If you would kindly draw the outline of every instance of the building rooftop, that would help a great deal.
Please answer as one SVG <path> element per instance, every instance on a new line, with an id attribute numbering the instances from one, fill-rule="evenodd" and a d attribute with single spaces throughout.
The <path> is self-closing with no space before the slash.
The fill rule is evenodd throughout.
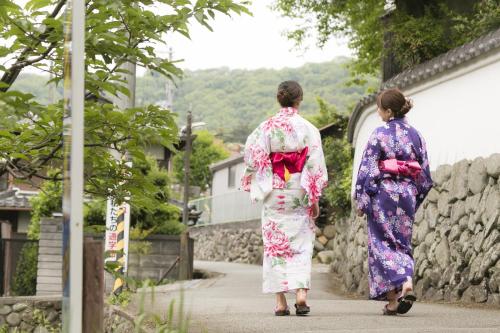
<path id="1" fill-rule="evenodd" d="M 244 161 L 244 155 L 240 154 L 231 157 L 216 163 L 210 165 L 210 169 L 212 173 L 217 171 L 228 167 L 234 165 L 241 163 Z"/>
<path id="2" fill-rule="evenodd" d="M 0 192 L 0 210 L 31 210 L 32 208 L 29 199 L 32 195 L 28 195 L 20 194 L 18 190 L 9 190 Z"/>

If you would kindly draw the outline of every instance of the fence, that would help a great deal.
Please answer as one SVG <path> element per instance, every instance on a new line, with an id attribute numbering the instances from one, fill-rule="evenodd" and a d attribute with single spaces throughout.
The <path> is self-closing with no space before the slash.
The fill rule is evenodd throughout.
<path id="1" fill-rule="evenodd" d="M 33 247 L 38 247 L 38 241 L 23 239 L 0 239 L 0 295 L 7 296 L 12 294 L 12 288 L 15 277 L 17 273 L 18 264 L 29 259 L 22 256 L 27 254 L 27 251 L 23 251 L 24 245 L 32 244 Z M 36 275 L 34 277 L 36 280 Z"/>
<path id="2" fill-rule="evenodd" d="M 190 201 L 190 205 L 194 205 L 198 211 L 203 211 L 198 222 L 199 225 L 208 224 L 214 224 L 232 222 L 248 221 L 258 219 L 260 219 L 261 215 L 262 203 L 258 203 L 252 204 L 248 193 L 241 191 L 235 191 L 224 194 L 197 199 Z"/>

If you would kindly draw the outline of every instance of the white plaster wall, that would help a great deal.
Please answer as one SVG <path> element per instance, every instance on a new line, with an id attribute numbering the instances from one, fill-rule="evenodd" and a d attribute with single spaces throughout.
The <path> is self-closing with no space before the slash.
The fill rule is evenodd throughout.
<path id="1" fill-rule="evenodd" d="M 421 132 L 427 143 L 431 170 L 435 170 L 439 166 L 445 164 L 452 164 L 463 159 L 473 159 L 480 156 L 484 158 L 500 151 L 500 52 L 485 58 L 481 59 L 467 66 L 441 76 L 404 92 L 414 100 L 414 107 L 408 115 L 408 121 Z M 376 112 L 376 105 L 371 105 L 358 122 L 354 134 L 353 143 L 355 150 L 353 180 L 355 179 L 363 150 L 372 131 L 383 124 Z"/>
<path id="2" fill-rule="evenodd" d="M 244 172 L 245 166 L 243 162 L 234 165 L 236 168 L 235 182 L 235 186 L 230 188 L 228 186 L 228 179 L 229 167 L 219 170 L 213 173 L 212 186 L 212 196 L 220 195 L 239 190 L 241 177 L 242 177 Z"/>
<path id="3" fill-rule="evenodd" d="M 236 167 L 235 180 L 235 187 L 228 188 L 228 179 L 229 167 L 217 171 L 213 173 L 212 188 L 212 194 L 209 205 L 210 207 L 210 219 L 212 223 L 219 223 L 251 220 L 259 218 L 261 213 L 261 204 L 252 204 L 249 193 L 240 190 L 240 181 L 246 165 L 242 162 L 234 165 Z"/>

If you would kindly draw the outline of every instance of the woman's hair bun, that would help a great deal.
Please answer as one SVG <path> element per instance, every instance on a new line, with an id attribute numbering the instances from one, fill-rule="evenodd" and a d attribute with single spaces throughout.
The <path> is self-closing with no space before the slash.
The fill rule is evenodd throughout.
<path id="1" fill-rule="evenodd" d="M 405 104 L 401 107 L 400 113 L 403 115 L 404 115 L 409 112 L 412 108 L 413 106 L 413 102 L 410 98 L 406 98 Z"/>

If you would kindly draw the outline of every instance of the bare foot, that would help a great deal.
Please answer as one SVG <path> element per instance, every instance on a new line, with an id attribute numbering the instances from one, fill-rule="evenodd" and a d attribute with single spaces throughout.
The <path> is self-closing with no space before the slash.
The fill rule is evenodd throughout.
<path id="1" fill-rule="evenodd" d="M 307 295 L 307 291 L 304 289 L 298 289 L 296 295 L 296 304 L 301 305 L 307 305 L 306 302 Z"/>
<path id="2" fill-rule="evenodd" d="M 413 291 L 413 285 L 411 280 L 408 280 L 403 284 L 401 292 L 401 296 L 403 296 L 412 291 Z"/>
<path id="3" fill-rule="evenodd" d="M 392 290 L 387 293 L 387 298 L 389 302 L 388 302 L 387 306 L 386 306 L 388 310 L 392 311 L 396 311 L 396 310 L 398 306 L 397 298 L 398 300 L 397 294 L 395 290 Z"/>
<path id="4" fill-rule="evenodd" d="M 282 311 L 287 309 L 287 301 L 285 296 L 284 293 L 276 293 L 276 310 L 278 311 Z"/>

